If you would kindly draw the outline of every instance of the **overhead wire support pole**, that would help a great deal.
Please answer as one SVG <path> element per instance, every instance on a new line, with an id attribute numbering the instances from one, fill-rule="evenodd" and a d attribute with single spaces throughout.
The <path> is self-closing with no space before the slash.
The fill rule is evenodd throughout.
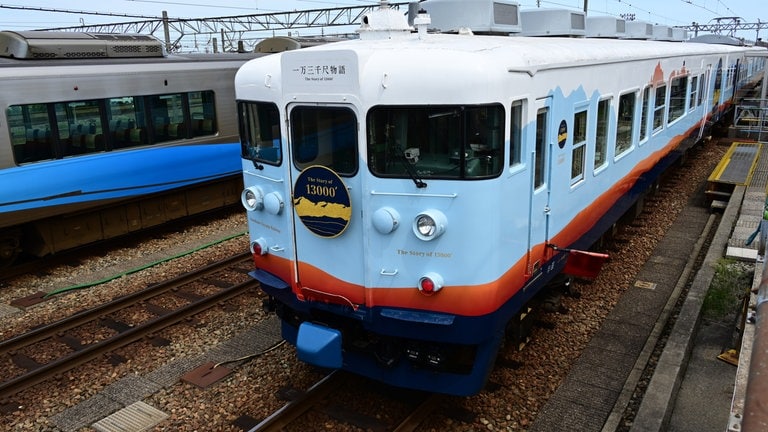
<path id="1" fill-rule="evenodd" d="M 170 31 L 168 21 L 168 16 L 167 11 L 163 11 L 162 14 L 163 19 L 164 39 L 166 46 L 166 51 L 171 53 L 172 49 L 172 48 L 170 40 Z"/>

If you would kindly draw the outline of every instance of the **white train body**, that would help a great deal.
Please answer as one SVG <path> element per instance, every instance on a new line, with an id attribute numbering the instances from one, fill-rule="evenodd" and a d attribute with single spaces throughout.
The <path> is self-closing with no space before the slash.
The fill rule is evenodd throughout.
<path id="1" fill-rule="evenodd" d="M 360 40 L 336 43 L 274 55 L 246 63 L 235 76 L 243 142 L 244 198 L 257 270 L 253 274 L 272 297 L 282 319 L 284 336 L 298 347 L 300 359 L 325 366 L 340 367 L 394 384 L 456 394 L 473 394 L 482 388 L 506 329 L 517 326 L 528 302 L 565 266 L 567 248 L 586 249 L 634 203 L 648 185 L 728 107 L 737 81 L 751 78 L 738 70 L 750 48 L 718 45 L 634 40 L 476 35 L 463 31 L 451 35 L 405 31 L 390 9 L 369 15 Z M 749 61 L 751 75 L 760 71 L 762 63 Z"/>

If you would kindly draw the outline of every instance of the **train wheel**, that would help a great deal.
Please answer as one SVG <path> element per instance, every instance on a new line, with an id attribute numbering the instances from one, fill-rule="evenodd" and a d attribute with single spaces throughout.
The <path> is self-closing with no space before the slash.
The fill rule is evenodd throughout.
<path id="1" fill-rule="evenodd" d="M 19 236 L 12 233 L 4 233 L 0 239 L 0 268 L 8 267 L 14 263 L 21 251 L 20 247 Z"/>

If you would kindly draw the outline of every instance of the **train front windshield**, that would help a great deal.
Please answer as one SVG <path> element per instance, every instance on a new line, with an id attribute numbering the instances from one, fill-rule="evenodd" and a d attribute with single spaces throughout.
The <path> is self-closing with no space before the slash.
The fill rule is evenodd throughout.
<path id="1" fill-rule="evenodd" d="M 415 175 L 422 179 L 478 179 L 498 176 L 502 170 L 504 154 L 504 109 L 500 104 L 476 106 L 379 106 L 369 110 L 366 122 L 367 156 L 369 168 L 375 176 L 394 178 L 411 178 Z M 290 120 L 291 151 L 294 164 L 299 170 L 315 164 L 326 166 L 343 176 L 353 176 L 357 171 L 357 120 L 353 111 L 343 107 L 315 106 L 299 106 L 291 109 Z M 244 157 L 269 164 L 281 164 L 278 148 L 280 137 L 277 107 L 271 104 L 257 103 L 241 103 L 240 110 Z"/>

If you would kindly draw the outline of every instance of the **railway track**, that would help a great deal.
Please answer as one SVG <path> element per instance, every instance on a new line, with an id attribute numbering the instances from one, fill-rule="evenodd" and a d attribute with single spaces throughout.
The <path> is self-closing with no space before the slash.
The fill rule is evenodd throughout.
<path id="1" fill-rule="evenodd" d="M 249 430 L 249 432 L 278 432 L 291 429 L 295 426 L 299 430 L 303 429 L 302 424 L 313 424 L 307 417 L 312 410 L 332 417 L 340 424 L 346 424 L 368 430 L 383 432 L 389 431 L 396 432 L 408 432 L 416 430 L 425 418 L 439 408 L 446 397 L 441 394 L 417 392 L 401 389 L 394 390 L 403 393 L 404 409 L 400 411 L 401 415 L 393 421 L 389 421 L 360 413 L 358 408 L 348 407 L 340 408 L 336 399 L 345 387 L 355 387 L 352 382 L 353 378 L 345 372 L 336 370 L 325 376 L 306 391 L 302 393 Z M 367 397 L 385 396 L 373 393 L 366 393 Z M 386 406 L 386 401 L 382 400 L 382 406 Z"/>
<path id="2" fill-rule="evenodd" d="M 257 287 L 258 283 L 248 276 L 250 253 L 242 253 L 168 280 L 150 286 L 142 290 L 29 331 L 25 333 L 0 342 L 0 355 L 5 363 L 12 366 L 4 371 L 0 389 L 0 402 L 7 402 L 14 394 L 79 366 L 95 358 L 142 339 L 150 338 L 159 331 Z M 35 358 L 37 352 L 46 352 L 46 358 Z M 52 351 L 58 354 L 51 358 Z"/>

